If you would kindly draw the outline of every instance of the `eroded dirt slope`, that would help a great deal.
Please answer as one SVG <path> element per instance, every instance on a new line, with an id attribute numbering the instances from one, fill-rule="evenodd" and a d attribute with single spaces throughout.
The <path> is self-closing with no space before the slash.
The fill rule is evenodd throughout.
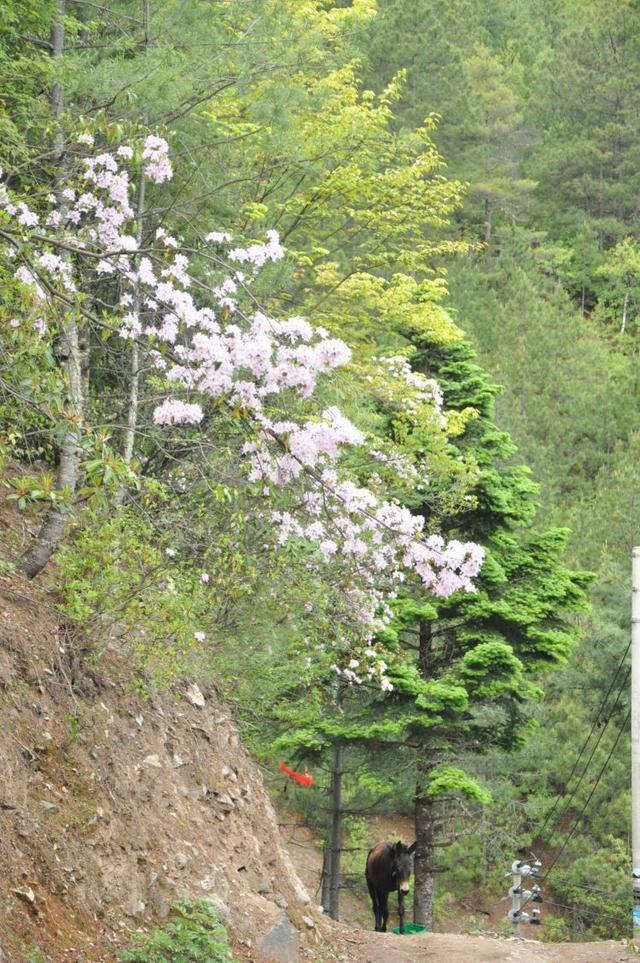
<path id="1" fill-rule="evenodd" d="M 111 650 L 96 662 L 78 638 L 71 637 L 56 615 L 54 589 L 0 571 L 0 886 L 0 940 L 6 961 L 26 960 L 29 948 L 40 947 L 48 960 L 110 960 L 131 931 L 152 918 L 165 916 L 170 902 L 181 896 L 216 898 L 230 926 L 238 953 L 256 954 L 255 944 L 287 915 L 300 934 L 301 947 L 320 938 L 309 924 L 316 912 L 281 847 L 274 813 L 263 786 L 260 771 L 243 750 L 228 711 L 212 689 L 185 686 L 178 692 L 141 700 L 131 695 L 122 651 Z M 14 534 L 20 522 L 5 504 L 0 517 L 0 557 L 8 559 L 18 547 Z"/>

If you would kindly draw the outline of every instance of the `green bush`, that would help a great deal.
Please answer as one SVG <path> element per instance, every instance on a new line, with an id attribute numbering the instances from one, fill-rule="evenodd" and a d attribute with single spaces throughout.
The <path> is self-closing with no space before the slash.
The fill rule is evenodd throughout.
<path id="1" fill-rule="evenodd" d="M 230 950 L 226 931 L 207 901 L 178 901 L 172 908 L 171 914 L 165 923 L 148 934 L 142 934 L 136 937 L 134 946 L 123 951 L 119 956 L 120 963 L 200 963 L 233 963 L 233 957 Z"/>
<path id="2" fill-rule="evenodd" d="M 198 638 L 200 632 L 209 637 L 212 607 L 211 594 L 193 564 L 178 557 L 174 548 L 163 549 L 163 545 L 150 524 L 133 511 L 123 511 L 115 518 L 106 518 L 97 510 L 87 509 L 71 538 L 58 554 L 60 594 L 59 607 L 65 617 L 80 628 L 84 635 L 95 642 L 97 655 L 109 640 L 117 640 L 130 655 L 136 687 L 145 695 L 150 680 L 156 688 L 166 688 L 201 665 L 204 647 Z"/>

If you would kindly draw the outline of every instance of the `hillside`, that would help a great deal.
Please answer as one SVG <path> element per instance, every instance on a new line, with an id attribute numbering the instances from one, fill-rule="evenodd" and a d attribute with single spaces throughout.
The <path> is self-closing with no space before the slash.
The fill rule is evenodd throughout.
<path id="1" fill-rule="evenodd" d="M 55 572 L 40 586 L 5 570 L 0 577 L 2 624 L 0 659 L 0 705 L 6 723 L 0 732 L 3 777 L 0 789 L 0 879 L 0 945 L 5 963 L 25 963 L 37 958 L 52 963 L 110 963 L 135 931 L 165 919 L 176 898 L 207 898 L 228 926 L 236 959 L 264 963 L 310 959 L 401 963 L 416 960 L 606 961 L 631 960 L 620 943 L 546 947 L 537 944 L 440 934 L 402 939 L 335 923 L 323 916 L 301 882 L 296 870 L 309 871 L 305 858 L 285 849 L 260 770 L 244 750 L 229 712 L 213 688 L 183 686 L 173 692 L 144 699 L 131 695 L 126 667 L 114 647 L 96 662 L 81 636 L 69 631 L 56 610 Z M 26 529 L 14 508 L 5 502 L 0 515 L 0 556 L 7 562 L 14 556 Z"/>
<path id="2" fill-rule="evenodd" d="M 625 954 L 632 921 L 630 785 L 630 547 L 640 544 L 640 173 L 640 0 L 3 0 L 0 21 L 0 626 L 0 944 L 9 961 L 106 960 L 116 963 L 231 963 L 231 958 L 357 959 L 399 956 L 583 959 L 584 954 Z M 363 879 L 366 854 L 377 839 L 394 836 L 416 845 L 388 853 L 390 878 L 412 871 L 407 913 L 428 935 L 400 941 L 374 933 Z M 507 878 L 516 857 L 536 860 L 544 907 L 542 928 L 525 904 L 522 945 L 504 938 Z M 312 779 L 286 780 L 280 762 Z"/>
<path id="3" fill-rule="evenodd" d="M 241 952 L 279 921 L 284 906 L 307 942 L 303 913 L 317 915 L 281 847 L 274 815 L 258 769 L 243 750 L 231 718 L 214 691 L 188 689 L 143 700 L 130 695 L 125 667 L 112 650 L 96 665 L 81 639 L 71 634 L 57 616 L 54 588 L 36 587 L 23 578 L 1 574 L 2 622 L 0 677 L 3 718 L 2 759 L 0 872 L 4 883 L 0 937 L 7 961 L 28 959 L 19 947 L 38 946 L 50 960 L 111 960 L 115 949 L 143 919 L 166 917 L 169 903 L 182 896 L 212 898 L 229 921 Z M 11 510 L 3 512 L 0 555 L 10 559 L 9 537 L 16 529 L 17 518 Z"/>

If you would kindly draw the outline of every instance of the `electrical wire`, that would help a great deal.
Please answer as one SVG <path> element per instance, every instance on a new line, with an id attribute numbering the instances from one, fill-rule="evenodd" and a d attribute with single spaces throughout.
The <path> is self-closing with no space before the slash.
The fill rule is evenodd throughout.
<path id="1" fill-rule="evenodd" d="M 595 743 L 578 781 L 574 787 L 562 811 L 555 821 L 559 824 L 567 814 L 592 761 L 613 714 L 617 708 L 621 695 L 627 689 L 631 672 L 630 667 L 619 689 L 614 703 Z"/>
<path id="2" fill-rule="evenodd" d="M 590 916 L 596 919 L 607 919 L 615 921 L 622 924 L 628 924 L 628 918 L 612 914 L 601 913 L 595 908 L 582 907 L 575 905 L 565 904 L 545 899 L 542 905 L 549 905 L 575 912 L 582 916 Z"/>
<path id="3" fill-rule="evenodd" d="M 602 777 L 608 766 L 623 733 L 627 728 L 631 715 L 631 708 L 629 708 L 625 720 L 618 728 L 618 732 L 606 759 L 599 772 L 589 795 L 566 835 L 560 848 L 549 868 L 543 876 L 536 877 L 536 881 L 548 880 L 561 857 L 568 845 L 585 813 L 587 808 L 593 797 Z M 534 896 L 532 892 L 520 907 L 521 912 Z M 616 705 L 622 690 L 622 685 L 616 700 Z M 610 720 L 610 715 L 607 724 Z"/>
<path id="4" fill-rule="evenodd" d="M 618 894 L 607 891 L 581 883 L 575 882 L 565 877 L 556 877 L 555 878 L 557 882 L 564 883 L 569 887 L 573 887 L 584 890 L 587 892 L 607 897 L 614 900 Z"/>
<path id="5" fill-rule="evenodd" d="M 608 689 L 598 709 L 590 731 L 579 752 L 566 784 L 568 786 L 576 772 L 581 759 L 591 739 L 596 727 L 600 721 L 607 702 L 630 649 L 631 639 L 617 667 Z M 587 770 L 609 722 L 611 714 L 602 728 L 578 782 L 571 793 L 559 818 L 566 814 Z M 565 797 L 558 796 L 554 805 L 547 815 L 540 829 L 536 831 L 536 836 L 541 836 L 562 800 L 564 802 Z M 620 695 L 619 689 L 616 705 Z"/>
<path id="6" fill-rule="evenodd" d="M 610 761 L 622 735 L 629 723 L 631 715 L 631 708 L 629 708 L 625 720 L 619 728 L 618 733 L 614 741 L 607 757 L 599 772 L 595 782 L 587 799 L 566 836 L 559 851 L 556 855 L 551 865 L 545 874 L 543 878 L 547 879 L 562 855 L 575 832 L 579 823 L 582 819 L 589 804 Z"/>

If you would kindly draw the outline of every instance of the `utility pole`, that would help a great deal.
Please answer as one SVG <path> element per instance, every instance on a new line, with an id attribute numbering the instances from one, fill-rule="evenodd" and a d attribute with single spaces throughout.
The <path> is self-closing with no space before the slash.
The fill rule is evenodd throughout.
<path id="1" fill-rule="evenodd" d="M 634 547 L 632 551 L 632 583 L 631 646 L 632 667 L 631 676 L 631 788 L 632 860 L 633 904 L 633 940 L 636 947 L 640 949 L 640 547 Z"/>

